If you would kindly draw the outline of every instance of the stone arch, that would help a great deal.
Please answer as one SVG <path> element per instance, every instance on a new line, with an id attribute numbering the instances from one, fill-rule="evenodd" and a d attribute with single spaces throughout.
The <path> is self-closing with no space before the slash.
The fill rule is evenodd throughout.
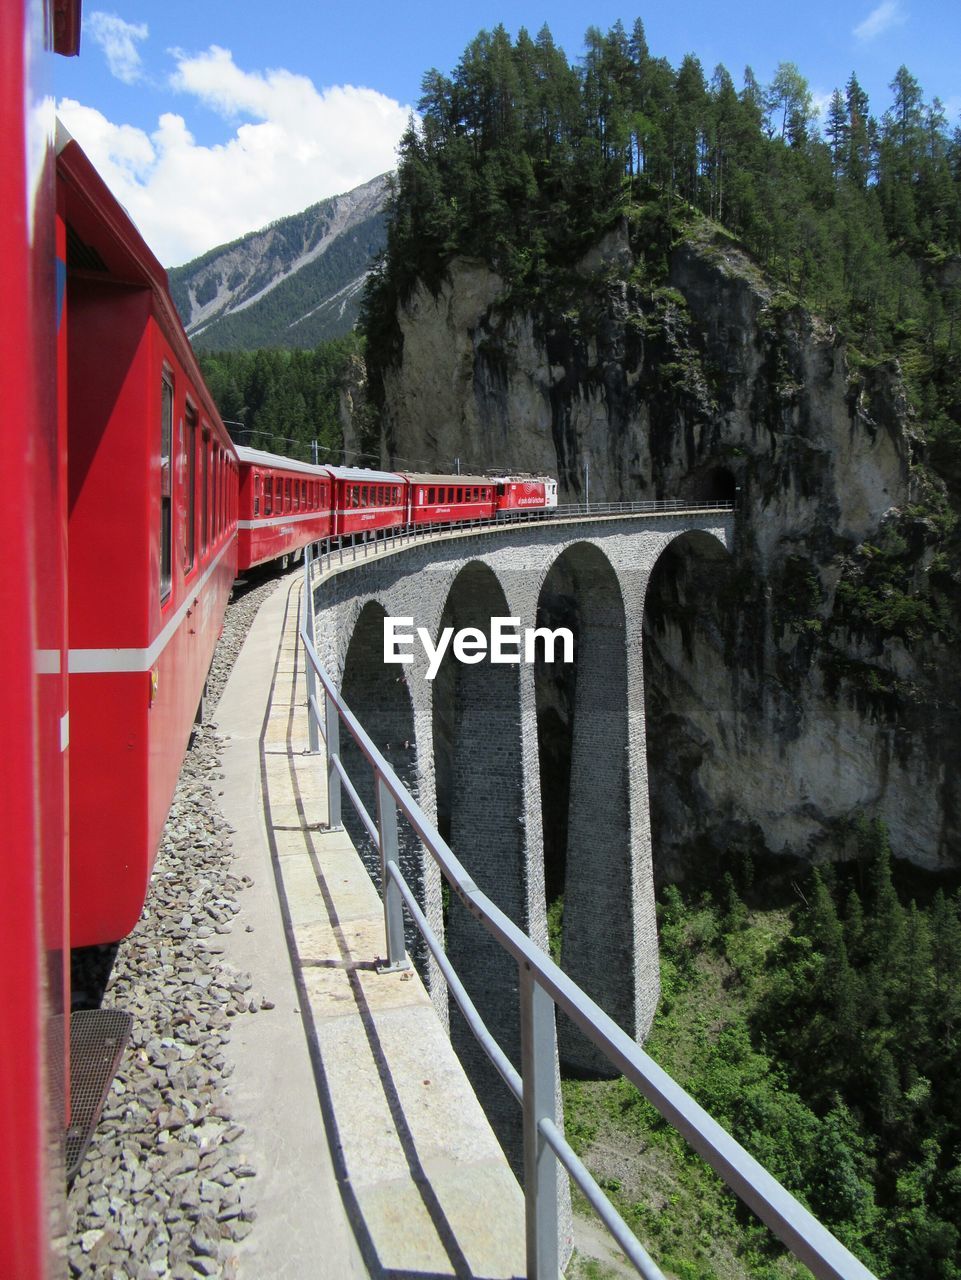
<path id="1" fill-rule="evenodd" d="M 520 724 L 520 682 L 518 665 L 460 662 L 448 650 L 432 686 L 432 717 L 439 829 L 480 888 L 522 929 L 528 929 L 524 781 Z M 445 916 L 446 949 L 464 985 L 498 1043 L 518 1067 L 520 1042 L 516 963 L 471 916 L 455 894 L 449 894 Z M 521 1157 L 519 1110 L 452 1001 L 450 1015 L 451 1040 L 502 1144 L 516 1166 Z M 480 561 L 469 561 L 456 575 L 447 594 L 438 629 L 474 627 L 489 636 L 492 616 L 510 616 L 505 593 L 494 571 Z"/>
<path id="2" fill-rule="evenodd" d="M 340 693 L 411 794 L 418 795 L 417 758 L 413 701 L 404 666 L 383 663 L 383 621 L 387 613 L 380 601 L 367 600 L 356 615 L 344 659 Z M 341 757 L 370 817 L 376 822 L 377 802 L 372 768 L 344 725 L 340 725 Z M 342 802 L 343 823 L 377 889 L 381 892 L 380 852 L 368 834 L 346 794 Z M 422 904 L 424 900 L 424 860 L 420 842 L 404 821 L 399 824 L 401 870 Z M 426 949 L 417 929 L 408 921 L 406 927 L 406 948 L 426 981 Z"/>
<path id="3" fill-rule="evenodd" d="M 699 779 L 700 770 L 708 761 L 718 719 L 726 719 L 725 708 L 738 678 L 738 663 L 731 664 L 725 656 L 725 630 L 719 613 L 722 607 L 737 608 L 733 559 L 718 534 L 695 529 L 678 532 L 660 551 L 647 578 L 643 612 L 643 639 L 647 762 L 650 800 L 652 867 L 656 887 L 677 879 L 693 868 L 705 873 L 712 858 L 699 835 L 696 849 L 686 834 L 695 830 L 689 819 L 708 803 Z M 712 814 L 711 825 L 717 833 L 717 853 L 726 839 L 724 814 Z M 711 691 L 701 698 L 691 694 L 698 685 Z"/>
<path id="4" fill-rule="evenodd" d="M 558 861 L 562 855 L 563 921 L 560 950 L 561 967 L 630 1034 L 636 1034 L 633 840 L 631 826 L 626 613 L 620 583 L 610 560 L 595 543 L 576 541 L 555 557 L 540 589 L 538 625 L 570 625 L 576 636 L 574 671 L 535 669 L 538 700 L 539 740 L 542 756 L 567 773 L 566 795 L 543 774 L 546 879 L 549 893 L 559 887 Z M 566 1018 L 558 1019 L 559 1056 L 563 1067 L 580 1073 L 611 1074 L 610 1065 Z M 551 712 L 569 715 L 567 738 L 560 750 L 550 750 L 549 723 Z M 559 710 L 549 705 L 552 694 L 569 703 Z M 565 806 L 564 820 L 550 808 L 559 804 Z"/>

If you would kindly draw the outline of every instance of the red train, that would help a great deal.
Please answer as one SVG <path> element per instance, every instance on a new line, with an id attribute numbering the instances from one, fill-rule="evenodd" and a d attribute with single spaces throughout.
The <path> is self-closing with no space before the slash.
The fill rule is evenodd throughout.
<path id="1" fill-rule="evenodd" d="M 414 475 L 302 463 L 234 446 L 213 404 L 170 298 L 165 272 L 74 140 L 54 130 L 45 49 L 68 55 L 78 52 L 81 0 L 24 0 L 11 5 L 0 28 L 0 168 L 10 188 L 0 207 L 0 239 L 5 285 L 0 368 L 6 399 L 0 427 L 9 491 L 0 508 L 0 535 L 6 560 L 0 633 L 0 721 L 6 730 L 0 812 L 5 843 L 4 891 L 0 896 L 0 958 L 4 970 L 0 1079 L 0 1197 L 7 1223 L 0 1235 L 0 1276 L 38 1280 L 66 1273 L 52 1242 L 62 1234 L 64 1132 L 70 1112 L 69 948 L 121 939 L 139 918 L 160 836 L 236 572 L 300 551 L 308 542 L 347 538 L 404 525 L 491 517 L 504 510 L 557 503 L 552 480 Z"/>
<path id="2" fill-rule="evenodd" d="M 500 513 L 556 507 L 557 487 L 554 479 L 399 473 L 356 468 L 299 463 L 267 452 L 236 446 L 240 465 L 240 500 L 238 530 L 238 567 L 241 572 L 270 560 L 298 556 L 307 543 L 367 535 L 372 532 L 441 523 L 455 523 L 496 518 Z"/>

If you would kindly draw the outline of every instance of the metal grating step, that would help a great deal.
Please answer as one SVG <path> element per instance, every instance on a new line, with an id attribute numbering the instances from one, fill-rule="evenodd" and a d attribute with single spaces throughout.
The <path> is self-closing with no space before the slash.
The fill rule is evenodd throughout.
<path id="1" fill-rule="evenodd" d="M 66 1134 L 65 1161 L 67 1182 L 72 1181 L 79 1168 L 99 1119 L 105 1099 L 131 1031 L 133 1015 L 117 1009 L 74 1010 L 70 1020 L 70 1035 L 71 1121 Z"/>

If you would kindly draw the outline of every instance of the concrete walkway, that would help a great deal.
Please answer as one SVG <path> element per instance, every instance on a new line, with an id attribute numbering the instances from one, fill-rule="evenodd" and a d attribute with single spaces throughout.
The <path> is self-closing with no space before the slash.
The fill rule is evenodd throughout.
<path id="1" fill-rule="evenodd" d="M 285 578 L 260 610 L 218 708 L 216 721 L 226 741 L 223 815 L 236 830 L 237 873 L 253 879 L 232 932 L 223 938 L 227 961 L 253 975 L 253 991 L 274 1006 L 236 1020 L 229 1052 L 235 1068 L 231 1084 L 236 1119 L 246 1126 L 251 1164 L 258 1170 L 252 1189 L 258 1215 L 253 1232 L 238 1250 L 240 1280 L 346 1280 L 364 1276 L 424 1280 L 460 1277 L 506 1280 L 524 1275 L 523 1197 L 415 972 L 378 975 L 374 965 L 385 950 L 381 902 L 346 833 L 323 831 L 327 818 L 324 756 L 308 756 L 303 659 L 297 643 L 302 578 Z"/>

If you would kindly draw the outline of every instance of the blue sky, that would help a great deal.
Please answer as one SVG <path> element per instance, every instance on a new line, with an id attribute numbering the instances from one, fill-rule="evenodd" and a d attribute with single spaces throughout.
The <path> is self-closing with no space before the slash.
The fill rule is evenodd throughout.
<path id="1" fill-rule="evenodd" d="M 581 56 L 585 29 L 643 18 L 651 51 L 677 64 L 688 51 L 698 55 L 708 75 L 723 61 L 739 86 L 746 63 L 765 84 L 782 61 L 795 62 L 821 101 L 855 69 L 877 115 L 890 104 L 889 83 L 903 62 L 919 80 L 929 101 L 938 95 L 946 105 L 952 126 L 961 122 L 961 2 L 954 0 L 807 0 L 805 4 L 713 3 L 701 0 L 626 9 L 615 3 L 534 5 L 517 0 L 461 6 L 429 0 L 358 5 L 279 0 L 268 6 L 244 0 L 85 0 L 81 57 L 55 61 L 55 84 L 61 116 L 113 188 L 163 262 L 175 264 L 331 194 L 345 191 L 393 166 L 396 145 L 428 67 L 451 72 L 476 31 L 502 23 L 513 36 L 524 25 L 534 36 L 545 21 L 572 62 Z"/>

